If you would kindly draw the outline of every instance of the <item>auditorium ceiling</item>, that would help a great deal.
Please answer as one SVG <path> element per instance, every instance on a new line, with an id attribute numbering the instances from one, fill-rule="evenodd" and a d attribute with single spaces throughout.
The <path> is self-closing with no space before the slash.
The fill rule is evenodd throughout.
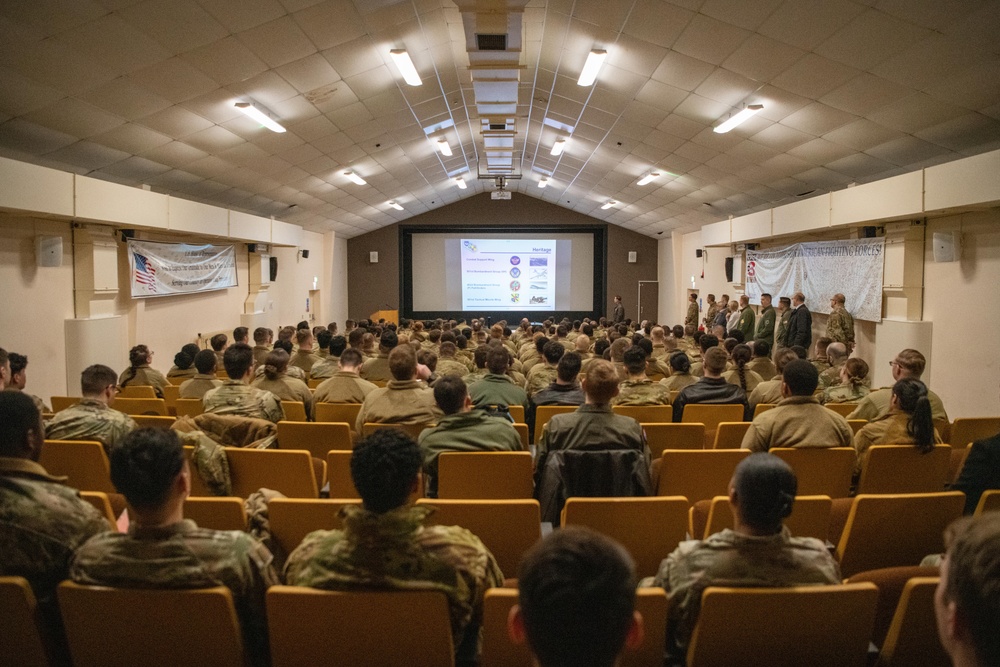
<path id="1" fill-rule="evenodd" d="M 532 196 L 650 236 L 697 229 L 701 225 L 1000 147 L 1000 1 L 964 0 L 3 0 L 0 4 L 0 155 L 302 225 L 305 229 L 353 237 L 503 185 L 515 197 Z M 287 130 L 277 134 L 240 112 L 235 103 L 252 104 Z M 606 55 L 592 85 L 577 81 L 592 50 Z M 713 128 L 748 106 L 758 112 L 727 134 Z M 406 50 L 420 84 L 406 83 L 393 51 Z"/>

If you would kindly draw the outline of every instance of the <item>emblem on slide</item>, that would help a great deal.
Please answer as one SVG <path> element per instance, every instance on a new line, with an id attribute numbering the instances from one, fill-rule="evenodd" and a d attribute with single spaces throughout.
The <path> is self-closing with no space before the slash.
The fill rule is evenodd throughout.
<path id="1" fill-rule="evenodd" d="M 464 241 L 463 245 L 466 248 L 471 252 L 477 252 L 477 248 L 474 244 L 469 241 Z"/>
<path id="2" fill-rule="evenodd" d="M 509 272 L 512 278 L 517 278 L 519 277 L 521 273 L 519 268 L 515 267 L 514 267 Z"/>
<path id="3" fill-rule="evenodd" d="M 530 300 L 530 304 L 547 304 L 547 297 L 543 296 L 532 296 Z"/>
<path id="4" fill-rule="evenodd" d="M 521 260 L 518 256 L 514 255 L 515 256 L 511 256 L 510 261 L 511 264 L 515 266 L 519 264 Z"/>
<path id="5" fill-rule="evenodd" d="M 510 282 L 510 289 L 513 291 L 517 291 L 520 289 L 520 285 L 519 281 L 515 280 Z"/>
<path id="6" fill-rule="evenodd" d="M 520 297 L 519 293 L 513 292 L 515 293 L 511 293 L 511 302 L 514 303 L 519 303 L 520 299 Z"/>

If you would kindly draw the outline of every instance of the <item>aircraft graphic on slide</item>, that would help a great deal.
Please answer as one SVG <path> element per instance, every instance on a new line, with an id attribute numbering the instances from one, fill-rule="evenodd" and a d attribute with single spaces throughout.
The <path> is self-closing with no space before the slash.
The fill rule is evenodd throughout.
<path id="1" fill-rule="evenodd" d="M 538 279 L 547 278 L 547 269 L 531 269 L 531 279 Z"/>

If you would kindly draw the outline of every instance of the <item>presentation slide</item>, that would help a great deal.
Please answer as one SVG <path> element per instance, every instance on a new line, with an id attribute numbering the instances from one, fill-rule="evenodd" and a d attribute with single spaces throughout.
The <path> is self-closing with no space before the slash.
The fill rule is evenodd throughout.
<path id="1" fill-rule="evenodd" d="M 461 254 L 462 310 L 551 310 L 555 301 L 555 285 L 558 278 L 556 257 L 557 245 L 555 240 L 517 239 L 461 239 Z"/>

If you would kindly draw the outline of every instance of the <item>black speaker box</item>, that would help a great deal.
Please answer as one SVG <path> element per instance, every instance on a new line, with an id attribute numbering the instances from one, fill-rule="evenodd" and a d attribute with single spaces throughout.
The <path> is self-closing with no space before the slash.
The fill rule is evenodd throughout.
<path id="1" fill-rule="evenodd" d="M 725 268 L 726 278 L 728 282 L 733 282 L 734 261 L 734 257 L 725 257 Z"/>
<path id="2" fill-rule="evenodd" d="M 302 249 L 301 254 L 303 259 L 308 259 L 311 252 L 307 249 Z"/>
<path id="3" fill-rule="evenodd" d="M 270 281 L 272 282 L 276 280 L 278 271 L 278 259 L 274 256 L 269 257 L 270 269 Z"/>

